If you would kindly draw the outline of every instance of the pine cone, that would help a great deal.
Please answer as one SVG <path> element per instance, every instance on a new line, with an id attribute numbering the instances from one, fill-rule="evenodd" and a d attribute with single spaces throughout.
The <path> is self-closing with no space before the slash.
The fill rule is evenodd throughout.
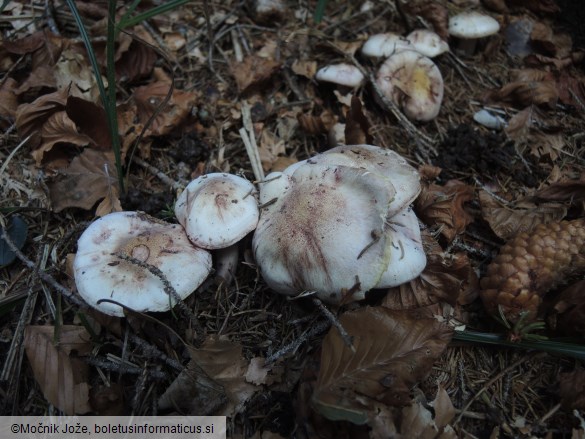
<path id="1" fill-rule="evenodd" d="M 499 315 L 498 307 L 500 306 L 507 320 L 512 323 L 518 321 L 521 312 L 527 312 L 526 321 L 533 320 L 536 316 L 543 297 L 548 291 L 564 281 L 571 275 L 585 268 L 585 219 L 537 225 L 533 232 L 520 234 L 505 244 L 498 255 L 488 267 L 486 275 L 481 281 L 481 296 L 488 313 Z"/>

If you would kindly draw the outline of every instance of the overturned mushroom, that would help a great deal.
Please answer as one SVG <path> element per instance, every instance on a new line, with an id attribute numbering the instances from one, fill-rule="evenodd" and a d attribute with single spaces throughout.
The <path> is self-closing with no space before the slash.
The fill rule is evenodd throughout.
<path id="1" fill-rule="evenodd" d="M 360 70 L 357 67 L 350 64 L 343 63 L 339 64 L 335 64 L 329 65 L 318 70 L 315 75 L 315 80 L 329 82 L 348 87 L 359 87 L 364 81 L 364 76 Z"/>
<path id="2" fill-rule="evenodd" d="M 436 33 L 427 29 L 418 29 L 411 32 L 405 39 L 410 42 L 412 49 L 430 58 L 433 58 L 448 51 L 450 46 Z"/>
<path id="3" fill-rule="evenodd" d="M 190 240 L 197 246 L 208 249 L 224 248 L 236 243 L 256 227 L 259 215 L 255 194 L 256 190 L 252 183 L 235 175 L 223 173 L 212 173 L 200 177 L 192 181 L 179 196 L 175 205 L 175 214 L 179 222 L 185 229 Z"/>
<path id="4" fill-rule="evenodd" d="M 260 201 L 264 203 L 259 224 L 253 239 L 254 254 L 262 275 L 271 288 L 282 294 L 295 295 L 307 290 L 316 292 L 321 299 L 331 304 L 363 299 L 366 292 L 372 288 L 394 286 L 415 278 L 424 268 L 426 260 L 421 244 L 418 222 L 408 205 L 419 193 L 420 185 L 416 171 L 402 158 L 393 152 L 369 145 L 354 145 L 339 147 L 293 166 L 280 173 L 270 174 L 260 188 Z M 405 193 L 398 196 L 397 186 Z M 405 167 L 404 171 L 395 172 L 400 167 Z"/>
<path id="5" fill-rule="evenodd" d="M 364 56 L 380 58 L 381 57 L 388 57 L 396 53 L 406 50 L 413 50 L 411 42 L 407 39 L 395 33 L 383 33 L 381 34 L 375 34 L 369 37 L 362 47 L 361 51 Z"/>
<path id="6" fill-rule="evenodd" d="M 176 303 L 176 299 L 165 292 L 163 281 L 142 264 L 154 267 L 168 280 L 181 299 L 191 294 L 205 279 L 211 271 L 211 256 L 207 251 L 193 246 L 181 226 L 163 222 L 140 212 L 116 212 L 105 216 L 92 223 L 80 237 L 73 267 L 76 285 L 79 293 L 89 305 L 104 313 L 115 316 L 124 316 L 123 307 L 110 302 L 97 303 L 102 299 L 110 299 L 138 312 L 169 310 Z M 133 258 L 134 262 L 123 258 Z"/>
<path id="7" fill-rule="evenodd" d="M 403 51 L 388 58 L 382 65 L 377 73 L 376 84 L 385 96 L 399 106 L 410 119 L 421 121 L 429 121 L 438 115 L 442 103 L 444 88 L 442 76 L 436 65 L 428 58 L 415 51 Z"/>

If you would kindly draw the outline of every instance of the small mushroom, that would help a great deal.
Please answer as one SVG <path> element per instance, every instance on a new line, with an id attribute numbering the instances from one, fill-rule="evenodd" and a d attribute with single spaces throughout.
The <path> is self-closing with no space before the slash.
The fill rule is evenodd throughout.
<path id="1" fill-rule="evenodd" d="M 436 33 L 427 29 L 418 29 L 411 32 L 405 39 L 410 42 L 412 49 L 430 58 L 433 58 L 448 51 L 450 46 Z"/>
<path id="2" fill-rule="evenodd" d="M 140 212 L 116 212 L 105 216 L 93 222 L 83 233 L 78 242 L 78 250 L 73 263 L 75 282 L 79 293 L 89 305 L 106 314 L 120 317 L 124 316 L 123 308 L 113 303 L 107 302 L 97 303 L 102 299 L 111 299 L 139 312 L 156 311 L 168 311 L 176 302 L 175 298 L 168 295 L 164 290 L 163 281 L 144 267 L 116 256 L 121 255 L 133 258 L 140 262 L 157 268 L 170 283 L 180 297 L 184 298 L 191 294 L 207 277 L 211 270 L 211 255 L 206 251 L 195 246 L 190 242 L 181 226 L 163 222 Z"/>
<path id="3" fill-rule="evenodd" d="M 442 76 L 439 70 L 432 60 L 415 51 L 403 51 L 388 58 L 379 68 L 376 79 L 376 83 L 385 96 L 399 106 L 410 119 L 421 121 L 430 121 L 438 115 L 442 103 L 444 88 Z"/>
<path id="4" fill-rule="evenodd" d="M 458 39 L 459 43 L 456 48 L 458 52 L 468 56 L 473 54 L 478 40 L 495 34 L 499 31 L 500 26 L 497 20 L 487 15 L 474 11 L 467 11 L 454 16 L 449 19 L 449 25 L 448 29 L 451 36 Z"/>
<path id="5" fill-rule="evenodd" d="M 256 190 L 253 184 L 246 180 L 235 175 L 223 173 L 211 173 L 197 178 L 188 185 L 178 198 L 175 205 L 175 214 L 178 221 L 185 229 L 190 240 L 199 247 L 210 249 L 224 248 L 236 243 L 249 233 L 255 229 L 258 222 L 259 214 L 256 198 Z"/>
<path id="6" fill-rule="evenodd" d="M 329 82 L 344 86 L 353 88 L 358 87 L 363 84 L 365 78 L 363 74 L 356 66 L 345 63 L 338 64 L 329 65 L 318 70 L 315 75 L 315 79 L 319 81 Z"/>
<path id="7" fill-rule="evenodd" d="M 364 56 L 377 58 L 382 57 L 388 57 L 396 53 L 406 50 L 413 50 L 411 42 L 407 39 L 395 33 L 382 33 L 380 34 L 375 34 L 369 37 L 362 47 L 361 51 Z"/>

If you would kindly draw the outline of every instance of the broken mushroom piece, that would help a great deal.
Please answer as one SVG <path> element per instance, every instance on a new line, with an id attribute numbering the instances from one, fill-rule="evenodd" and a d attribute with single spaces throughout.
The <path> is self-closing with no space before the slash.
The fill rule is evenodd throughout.
<path id="1" fill-rule="evenodd" d="M 442 76 L 436 65 L 428 58 L 415 51 L 403 51 L 388 58 L 379 68 L 376 79 L 376 84 L 387 99 L 391 100 L 402 109 L 408 118 L 420 121 L 430 121 L 438 115 L 443 98 L 444 86 Z"/>
<path id="2" fill-rule="evenodd" d="M 315 77 L 318 81 L 321 81 L 333 83 L 344 86 L 353 88 L 358 87 L 363 84 L 365 78 L 361 71 L 354 65 L 343 63 L 326 66 L 320 69 L 316 72 Z"/>
<path id="3" fill-rule="evenodd" d="M 499 31 L 500 26 L 497 20 L 487 15 L 474 11 L 467 11 L 454 16 L 449 19 L 449 34 L 459 40 L 456 50 L 460 53 L 467 56 L 472 55 L 475 51 L 476 45 L 478 40 L 495 34 Z"/>
<path id="4" fill-rule="evenodd" d="M 430 58 L 433 58 L 448 51 L 449 47 L 448 43 L 442 39 L 439 35 L 434 32 L 427 29 L 418 29 L 411 32 L 405 39 L 411 44 L 412 49 Z"/>
<path id="5" fill-rule="evenodd" d="M 180 224 L 184 227 L 189 238 L 196 246 L 208 249 L 215 249 L 224 248 L 236 243 L 249 233 L 255 229 L 258 222 L 259 214 L 256 197 L 256 190 L 253 184 L 246 180 L 233 174 L 221 173 L 211 173 L 197 178 L 188 185 L 178 198 L 175 205 L 175 215 Z"/>
<path id="6" fill-rule="evenodd" d="M 116 212 L 105 216 L 93 222 L 83 233 L 78 242 L 78 250 L 73 263 L 75 282 L 79 293 L 89 305 L 108 315 L 124 317 L 124 308 L 110 302 L 97 303 L 102 299 L 111 299 L 137 312 L 158 311 L 167 311 L 177 302 L 165 292 L 162 280 L 153 274 L 145 267 L 117 256 L 120 255 L 133 258 L 140 262 L 157 268 L 170 283 L 180 297 L 184 298 L 194 292 L 207 277 L 211 270 L 211 255 L 206 251 L 195 246 L 190 242 L 181 226 L 166 223 L 140 212 Z"/>

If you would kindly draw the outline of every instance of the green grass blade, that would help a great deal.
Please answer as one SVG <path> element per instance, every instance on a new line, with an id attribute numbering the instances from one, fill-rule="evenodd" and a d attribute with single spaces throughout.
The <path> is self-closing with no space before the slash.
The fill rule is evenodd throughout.
<path id="1" fill-rule="evenodd" d="M 517 342 L 512 342 L 508 340 L 502 335 L 469 331 L 454 331 L 453 340 L 494 345 L 531 350 L 540 350 L 552 354 L 568 356 L 582 360 L 585 360 L 585 345 L 581 345 L 552 339 L 547 340 L 533 341 L 524 340 Z"/>
<path id="2" fill-rule="evenodd" d="M 137 24 L 143 21 L 165 13 L 170 11 L 184 4 L 188 3 L 188 0 L 171 0 L 173 1 L 168 1 L 158 6 L 148 10 L 129 18 L 123 17 L 118 24 L 119 28 L 123 29 Z"/>
<path id="3" fill-rule="evenodd" d="M 121 192 L 124 193 L 124 182 L 122 168 L 119 139 L 117 126 L 116 105 L 115 98 L 111 104 L 109 96 L 106 92 L 104 84 L 101 77 L 100 70 L 92 45 L 78 10 L 73 0 L 65 0 L 71 11 L 87 51 L 89 60 L 92 67 L 102 102 L 103 106 L 107 113 L 108 129 L 111 135 L 112 141 L 112 145 L 115 157 L 116 165 L 118 172 L 118 180 Z M 108 26 L 108 40 L 110 35 L 110 26 L 114 27 L 114 22 L 109 19 Z M 115 95 L 115 79 L 114 82 L 110 82 L 111 86 L 110 89 L 113 89 Z M 114 69 L 113 64 L 110 68 Z M 113 115 L 111 109 L 114 109 Z"/>
<path id="4" fill-rule="evenodd" d="M 327 0 L 319 0 L 314 13 L 314 21 L 317 25 L 318 24 L 322 21 L 324 15 L 325 9 L 327 2 Z"/>

